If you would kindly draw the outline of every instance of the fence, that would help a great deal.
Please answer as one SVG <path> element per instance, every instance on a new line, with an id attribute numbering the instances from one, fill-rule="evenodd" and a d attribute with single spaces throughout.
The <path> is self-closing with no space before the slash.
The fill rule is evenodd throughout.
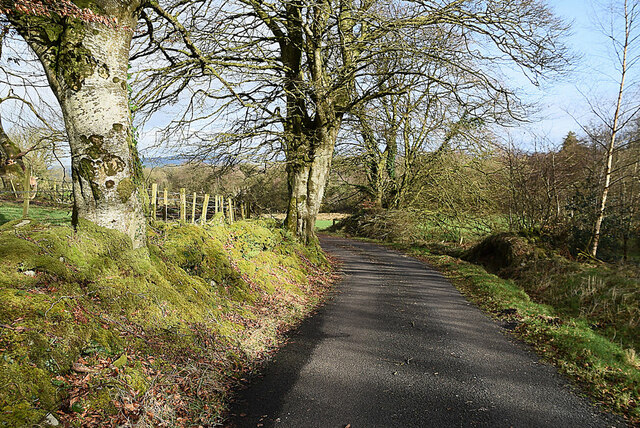
<path id="1" fill-rule="evenodd" d="M 165 188 L 160 191 L 154 182 L 148 190 L 150 205 L 150 218 L 155 221 L 161 220 L 166 221 L 176 220 L 185 223 L 189 222 L 204 224 L 216 214 L 221 214 L 227 222 L 232 223 L 239 218 L 244 219 L 248 217 L 252 210 L 246 203 L 231 197 L 222 195 L 199 194 L 195 192 L 189 192 L 183 187 L 178 193 L 170 192 Z"/>
<path id="2" fill-rule="evenodd" d="M 205 224 L 219 214 L 229 223 L 249 217 L 252 211 L 251 205 L 227 195 L 212 195 L 189 191 L 185 188 L 181 188 L 178 192 L 171 192 L 168 188 L 158 189 L 158 184 L 154 183 L 147 188 L 148 212 L 149 218 L 154 221 L 178 221 L 184 223 Z M 70 181 L 41 179 L 35 181 L 27 172 L 19 183 L 10 178 L 2 178 L 3 187 L 0 191 L 0 202 L 4 203 L 0 210 L 0 224 L 21 217 L 14 205 L 22 203 L 22 217 L 32 217 L 36 219 L 62 223 L 70 221 L 73 202 L 72 185 Z"/>

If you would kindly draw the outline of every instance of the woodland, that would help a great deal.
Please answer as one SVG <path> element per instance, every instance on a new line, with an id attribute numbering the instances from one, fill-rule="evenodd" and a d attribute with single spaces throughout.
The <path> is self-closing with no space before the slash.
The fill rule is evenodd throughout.
<path id="1" fill-rule="evenodd" d="M 285 227 L 306 243 L 314 239 L 315 218 L 321 209 L 354 211 L 364 202 L 383 209 L 416 209 L 458 219 L 490 218 L 512 230 L 554 227 L 571 254 L 582 252 L 595 258 L 604 239 L 604 259 L 628 258 L 636 227 L 636 113 L 632 99 L 636 5 L 619 2 L 608 11 L 618 26 L 611 36 L 619 73 L 617 102 L 608 110 L 589 100 L 596 120 L 581 124 L 562 141 L 539 141 L 534 137 L 506 137 L 499 131 L 526 121 L 535 106 L 528 105 L 505 77 L 505 70 L 516 69 L 533 84 L 561 78 L 577 60 L 564 42 L 571 27 L 541 2 L 502 1 L 368 2 L 223 2 L 207 1 L 62 2 L 5 0 L 2 4 L 2 72 L 4 82 L 1 121 L 3 177 L 24 171 L 24 159 L 40 157 L 40 176 L 50 175 L 56 158 L 68 154 L 73 185 L 74 216 L 126 232 L 136 245 L 144 245 L 146 193 L 139 190 L 146 180 L 138 149 L 140 131 L 153 126 L 158 142 L 196 167 L 209 165 L 208 177 L 220 176 L 229 168 L 245 168 L 254 178 L 233 189 L 248 193 L 257 180 L 282 193 L 282 180 L 272 178 L 286 175 L 285 197 Z M 329 180 L 335 197 L 324 199 Z"/>

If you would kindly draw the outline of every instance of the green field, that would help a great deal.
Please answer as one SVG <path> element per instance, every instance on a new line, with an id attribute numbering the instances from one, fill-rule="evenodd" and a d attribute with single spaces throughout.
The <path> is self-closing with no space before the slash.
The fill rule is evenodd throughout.
<path id="1" fill-rule="evenodd" d="M 58 225 L 70 225 L 71 221 L 71 209 L 61 209 L 50 207 L 36 206 L 30 205 L 28 218 L 43 222 Z M 23 208 L 21 204 L 2 202 L 0 205 L 0 225 L 10 221 L 22 218 Z"/>
<path id="2" fill-rule="evenodd" d="M 316 230 L 324 230 L 328 228 L 333 225 L 333 220 L 316 220 L 315 226 Z"/>
<path id="3" fill-rule="evenodd" d="M 43 222 L 59 225 L 69 225 L 71 221 L 71 209 L 37 206 L 31 205 L 29 209 L 29 218 Z M 22 218 L 22 204 L 5 202 L 0 202 L 0 225 L 9 221 Z M 317 230 L 324 230 L 328 228 L 333 224 L 333 220 L 317 220 L 315 226 Z"/>

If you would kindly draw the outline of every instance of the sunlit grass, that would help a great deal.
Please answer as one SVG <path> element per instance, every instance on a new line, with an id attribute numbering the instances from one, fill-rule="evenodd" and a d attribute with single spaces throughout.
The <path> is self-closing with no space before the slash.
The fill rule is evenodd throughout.
<path id="1" fill-rule="evenodd" d="M 34 205 L 32 204 L 29 208 L 28 218 L 56 225 L 71 225 L 71 215 L 72 213 L 70 208 L 58 208 Z M 7 202 L 2 202 L 0 205 L 0 225 L 10 221 L 22 218 L 23 208 L 22 204 L 11 203 Z"/>
<path id="2" fill-rule="evenodd" d="M 316 220 L 315 227 L 318 230 L 324 230 L 332 226 L 333 224 L 333 220 Z"/>

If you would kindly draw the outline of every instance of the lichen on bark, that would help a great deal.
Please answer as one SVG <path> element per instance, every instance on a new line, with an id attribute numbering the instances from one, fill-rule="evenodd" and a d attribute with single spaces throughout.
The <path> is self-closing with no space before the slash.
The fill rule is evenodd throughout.
<path id="1" fill-rule="evenodd" d="M 77 5 L 114 20 L 120 25 L 108 25 L 101 21 L 91 22 L 72 17 L 46 16 L 32 16 L 12 17 L 12 22 L 36 53 L 43 65 L 51 87 L 61 106 L 69 139 L 72 158 L 72 175 L 74 186 L 74 224 L 80 225 L 80 218 L 126 233 L 137 247 L 145 244 L 146 224 L 141 197 L 144 193 L 137 189 L 142 183 L 142 170 L 135 145 L 127 87 L 127 73 L 132 32 L 137 20 L 138 0 L 111 0 L 97 1 L 87 0 Z"/>
<path id="2" fill-rule="evenodd" d="M 130 178 L 125 178 L 119 182 L 117 188 L 117 192 L 122 203 L 126 203 L 130 198 L 133 193 L 136 189 L 137 186 L 134 183 Z"/>

